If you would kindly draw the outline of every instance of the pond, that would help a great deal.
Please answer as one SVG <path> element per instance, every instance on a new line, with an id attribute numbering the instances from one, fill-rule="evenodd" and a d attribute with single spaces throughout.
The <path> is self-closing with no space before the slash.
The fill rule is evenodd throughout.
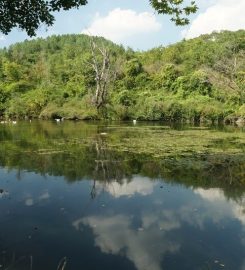
<path id="1" fill-rule="evenodd" d="M 0 124 L 0 269 L 27 270 L 79 270 L 111 269 L 124 270 L 177 270 L 220 269 L 245 270 L 245 132 L 244 128 L 225 127 L 171 125 L 164 123 L 112 123 L 80 122 L 24 121 L 16 124 Z"/>

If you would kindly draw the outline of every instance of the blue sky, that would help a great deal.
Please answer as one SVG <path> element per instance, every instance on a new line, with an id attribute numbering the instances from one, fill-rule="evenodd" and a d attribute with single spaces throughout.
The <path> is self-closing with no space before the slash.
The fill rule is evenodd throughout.
<path id="1" fill-rule="evenodd" d="M 161 45 L 168 45 L 184 38 L 191 38 L 204 33 L 209 33 L 215 30 L 232 30 L 245 29 L 245 18 L 244 14 L 245 6 L 245 0 L 196 0 L 200 10 L 191 19 L 191 24 L 187 27 L 177 27 L 170 21 L 168 16 L 158 15 L 151 7 L 148 0 L 89 0 L 87 5 L 82 7 L 78 10 L 72 10 L 55 14 L 56 21 L 53 26 L 46 30 L 44 26 L 38 30 L 37 37 L 45 37 L 53 34 L 82 33 L 101 35 L 117 43 L 140 50 L 146 50 Z M 7 37 L 0 34 L 0 47 L 4 47 L 17 42 L 22 41 L 28 38 L 25 33 L 15 28 Z"/>

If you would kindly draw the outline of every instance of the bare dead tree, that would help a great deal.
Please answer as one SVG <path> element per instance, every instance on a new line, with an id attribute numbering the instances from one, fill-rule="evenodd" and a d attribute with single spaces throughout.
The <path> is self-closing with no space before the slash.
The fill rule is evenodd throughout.
<path id="1" fill-rule="evenodd" d="M 108 86 L 110 79 L 110 57 L 109 50 L 102 44 L 101 48 L 96 44 L 93 38 L 91 36 L 91 40 L 90 44 L 91 46 L 92 60 L 92 66 L 95 72 L 96 88 L 95 94 L 93 99 L 93 103 L 94 103 L 97 109 L 98 109 L 104 105 L 105 105 L 107 96 L 108 94 Z"/>

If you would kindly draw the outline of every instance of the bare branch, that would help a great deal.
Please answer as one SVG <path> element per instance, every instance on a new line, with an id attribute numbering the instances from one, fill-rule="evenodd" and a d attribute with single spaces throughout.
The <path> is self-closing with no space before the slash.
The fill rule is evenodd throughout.
<path id="1" fill-rule="evenodd" d="M 107 89 L 110 78 L 110 55 L 108 49 L 103 45 L 99 48 L 95 42 L 93 37 L 91 37 L 91 45 L 90 43 L 92 58 L 92 64 L 91 64 L 95 72 L 96 88 L 94 99 L 95 106 L 96 106 L 98 110 L 99 108 L 105 104 L 107 95 L 108 93 L 108 89 Z M 99 59 L 99 57 L 102 57 L 102 60 Z"/>

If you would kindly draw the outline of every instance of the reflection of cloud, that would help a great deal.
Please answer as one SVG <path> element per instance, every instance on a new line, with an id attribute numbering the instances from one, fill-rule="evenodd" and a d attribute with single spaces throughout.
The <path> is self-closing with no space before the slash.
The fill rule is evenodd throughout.
<path id="1" fill-rule="evenodd" d="M 235 217 L 236 218 L 241 221 L 242 224 L 245 225 L 245 200 L 243 204 L 244 205 L 234 205 L 233 210 L 232 208 L 233 212 L 233 213 Z"/>
<path id="2" fill-rule="evenodd" d="M 184 245 L 188 246 L 183 238 L 180 242 L 171 239 L 177 230 L 180 231 L 177 235 L 182 234 L 181 227 L 182 224 L 190 226 L 194 231 L 205 231 L 205 235 L 211 221 L 218 229 L 224 227 L 224 220 L 232 221 L 235 219 L 241 222 L 243 233 L 245 229 L 245 215 L 244 206 L 245 208 L 244 198 L 238 202 L 231 199 L 227 199 L 224 193 L 221 189 L 215 188 L 207 189 L 199 188 L 194 190 L 192 195 L 188 198 L 186 202 L 171 206 L 168 208 L 167 204 L 155 204 L 152 200 L 154 208 L 143 208 L 142 212 L 138 213 L 136 219 L 132 216 L 123 214 L 119 214 L 115 216 L 90 216 L 78 219 L 73 222 L 73 226 L 79 231 L 84 226 L 89 226 L 94 235 L 95 246 L 99 248 L 103 253 L 124 256 L 133 263 L 138 270 L 160 270 L 163 266 L 164 256 L 168 253 L 178 252 L 180 246 Z M 130 189 L 125 187 L 126 183 L 121 186 L 118 185 L 114 192 L 114 196 L 118 197 L 123 195 L 128 196 L 135 193 L 140 193 L 137 188 L 141 182 L 134 181 Z M 245 240 L 242 236 L 240 244 L 245 245 Z M 145 189 L 152 191 L 154 187 Z M 139 224 L 135 227 L 135 220 Z M 240 270 L 245 270 L 243 265 Z M 145 191 L 141 194 L 148 194 Z"/>
<path id="3" fill-rule="evenodd" d="M 31 206 L 38 202 L 44 201 L 50 198 L 50 195 L 48 191 L 46 191 L 39 196 L 40 197 L 34 198 L 33 199 L 33 195 L 29 194 L 26 196 L 25 203 L 26 206 Z"/>
<path id="4" fill-rule="evenodd" d="M 234 217 L 238 220 L 244 225 L 245 225 L 245 198 L 242 198 L 240 202 L 239 203 L 235 201 L 231 200 L 228 202 L 223 191 L 220 189 L 216 188 L 206 189 L 199 188 L 193 191 L 197 194 L 203 199 L 212 203 L 212 211 L 215 211 L 220 214 L 218 215 L 223 217 L 226 216 L 230 217 L 230 216 Z M 217 214 L 216 216 L 214 215 L 217 219 Z"/>
<path id="5" fill-rule="evenodd" d="M 224 194 L 222 190 L 218 188 L 206 189 L 200 188 L 198 188 L 194 190 L 194 194 L 195 193 L 201 196 L 202 198 L 212 202 L 219 201 L 221 200 L 222 202 L 224 199 Z"/>
<path id="6" fill-rule="evenodd" d="M 245 270 L 245 260 L 244 260 L 242 265 L 241 270 Z"/>
<path id="7" fill-rule="evenodd" d="M 180 228 L 180 223 L 177 218 L 173 211 L 167 210 L 163 210 L 163 211 L 157 214 L 155 213 L 148 214 L 143 216 L 142 219 L 143 227 L 145 228 L 149 228 L 153 225 L 157 225 L 157 228 L 164 231 L 170 231 L 174 229 Z"/>
<path id="8" fill-rule="evenodd" d="M 115 197 L 117 198 L 123 196 L 129 196 L 133 195 L 137 193 L 143 195 L 150 195 L 153 191 L 154 186 L 156 185 L 155 183 L 150 181 L 146 178 L 139 177 L 135 177 L 132 182 L 127 183 L 126 179 L 122 184 L 115 182 L 108 184 L 105 188 L 105 190 Z"/>
<path id="9" fill-rule="evenodd" d="M 29 198 L 25 200 L 25 205 L 28 206 L 32 206 L 34 203 L 33 199 L 31 198 Z"/>
<path id="10" fill-rule="evenodd" d="M 164 230 L 165 231 L 169 231 L 175 229 L 180 228 L 180 223 L 177 218 L 172 211 L 166 210 L 162 212 L 164 218 L 163 218 L 159 221 L 159 225 L 160 229 Z"/>
<path id="11" fill-rule="evenodd" d="M 39 196 L 39 199 L 40 201 L 45 200 L 50 198 L 50 195 L 48 191 L 45 192 Z"/>
<path id="12" fill-rule="evenodd" d="M 161 270 L 161 262 L 165 253 L 170 252 L 176 252 L 179 248 L 179 244 L 169 241 L 166 236 L 165 232 L 156 227 L 156 219 L 152 216 L 147 217 L 146 215 L 142 220 L 144 226 L 141 230 L 133 229 L 132 222 L 129 216 L 120 215 L 110 217 L 99 217 L 93 216 L 77 220 L 73 224 L 77 230 L 80 225 L 86 225 L 92 228 L 95 235 L 95 245 L 100 248 L 102 252 L 109 254 L 121 254 L 125 253 L 125 256 L 134 263 L 137 269 L 142 270 Z M 166 225 L 166 229 L 171 230 L 171 227 L 176 229 L 176 225 L 169 226 L 170 222 L 169 220 Z"/>

